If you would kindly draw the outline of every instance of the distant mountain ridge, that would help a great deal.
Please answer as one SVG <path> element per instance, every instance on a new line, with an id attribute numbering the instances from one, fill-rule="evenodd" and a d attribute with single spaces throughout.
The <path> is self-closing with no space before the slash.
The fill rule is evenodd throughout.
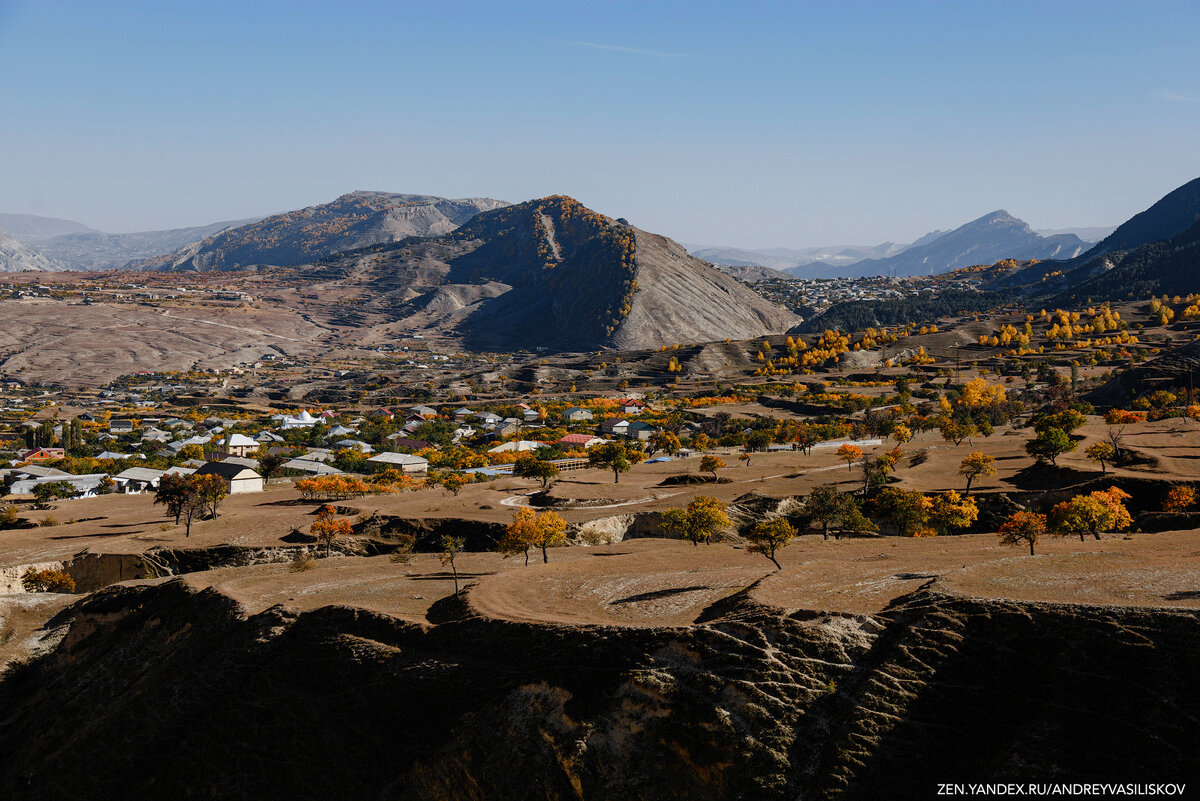
<path id="1" fill-rule="evenodd" d="M 233 270 L 262 265 L 295 266 L 312 262 L 338 252 L 394 241 L 413 236 L 436 236 L 449 233 L 480 212 L 505 207 L 507 202 L 486 198 L 449 199 L 430 196 L 355 190 L 331 202 L 267 217 L 253 223 L 215 234 L 170 254 L 130 264 L 135 269 L 176 270 L 184 271 Z"/>
<path id="2" fill-rule="evenodd" d="M 94 232 L 90 227 L 76 221 L 25 214 L 0 213 L 0 229 L 6 232 L 15 239 L 27 244 L 65 234 L 76 234 Z"/>
<path id="3" fill-rule="evenodd" d="M 175 251 L 223 231 L 256 222 L 262 218 L 250 218 L 241 220 L 219 222 L 204 226 L 120 234 L 112 234 L 96 231 L 63 234 L 39 241 L 36 248 L 45 255 L 67 265 L 69 269 L 94 271 L 120 269 L 133 262 L 151 258 Z"/>
<path id="4" fill-rule="evenodd" d="M 837 272 L 836 276 L 851 277 L 885 275 L 898 277 L 937 274 L 972 265 L 989 264 L 1008 258 L 1020 260 L 1034 259 L 1071 258 L 1084 251 L 1086 243 L 1071 234 L 1042 237 L 1032 230 L 1028 224 L 1003 210 L 997 210 L 940 235 L 924 238 L 924 244 L 915 244 L 888 258 L 864 260 Z M 827 270 L 817 274 L 808 267 L 789 271 L 801 277 L 833 277 Z"/>

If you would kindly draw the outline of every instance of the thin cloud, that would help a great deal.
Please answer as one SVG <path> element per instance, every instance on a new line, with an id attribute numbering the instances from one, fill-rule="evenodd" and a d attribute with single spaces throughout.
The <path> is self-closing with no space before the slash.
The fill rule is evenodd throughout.
<path id="1" fill-rule="evenodd" d="M 1156 99 L 1173 102 L 1200 102 L 1200 97 L 1184 94 L 1171 89 L 1164 88 L 1155 91 L 1152 96 Z"/>
<path id="2" fill-rule="evenodd" d="M 622 52 L 651 56 L 674 58 L 688 58 L 695 57 L 691 54 L 659 51 L 581 41 L 568 41 L 563 44 L 600 50 Z"/>

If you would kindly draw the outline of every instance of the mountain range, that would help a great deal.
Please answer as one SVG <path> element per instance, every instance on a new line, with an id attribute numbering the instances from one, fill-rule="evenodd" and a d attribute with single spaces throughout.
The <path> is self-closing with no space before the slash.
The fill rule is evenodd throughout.
<path id="1" fill-rule="evenodd" d="M 132 269 L 200 270 L 232 270 L 258 266 L 294 266 L 312 262 L 337 252 L 393 241 L 413 236 L 437 236 L 449 233 L 480 212 L 508 206 L 506 202 L 487 198 L 449 199 L 427 196 L 365 191 L 355 191 L 342 196 L 332 202 L 272 216 L 201 239 L 176 252 L 130 263 Z"/>
<path id="2" fill-rule="evenodd" d="M 1096 227 L 1035 232 L 1023 221 L 999 209 L 952 230 L 934 230 L 907 245 L 887 242 L 874 246 L 841 246 L 820 248 L 755 250 L 721 247 L 691 246 L 692 254 L 711 261 L 719 268 L 738 277 L 746 276 L 750 267 L 766 267 L 793 277 L 809 279 L 877 275 L 909 276 L 944 272 L 966 266 L 992 263 L 1003 258 L 1025 259 L 1064 258 L 1081 254 L 1089 244 L 1112 232 L 1111 228 Z M 1079 238 L 1084 233 L 1091 239 Z"/>

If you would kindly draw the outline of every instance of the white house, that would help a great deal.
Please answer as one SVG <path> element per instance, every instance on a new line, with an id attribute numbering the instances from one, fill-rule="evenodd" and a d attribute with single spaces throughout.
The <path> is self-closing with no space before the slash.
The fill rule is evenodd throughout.
<path id="1" fill-rule="evenodd" d="M 225 482 L 227 493 L 231 495 L 240 493 L 259 492 L 263 491 L 264 483 L 262 476 L 254 470 L 244 466 L 228 462 L 209 462 L 197 469 L 194 475 L 217 475 Z"/>
<path id="2" fill-rule="evenodd" d="M 133 467 L 116 474 L 113 478 L 119 491 L 128 494 L 137 494 L 147 490 L 157 490 L 164 471 L 151 468 Z"/>
<path id="3" fill-rule="evenodd" d="M 593 415 L 591 411 L 580 407 L 572 407 L 562 411 L 561 419 L 566 422 L 585 422 L 593 419 Z"/>
<path id="4" fill-rule="evenodd" d="M 428 460 L 422 457 L 411 454 L 384 452 L 365 460 L 377 470 L 393 468 L 407 474 L 425 474 L 428 469 Z"/>

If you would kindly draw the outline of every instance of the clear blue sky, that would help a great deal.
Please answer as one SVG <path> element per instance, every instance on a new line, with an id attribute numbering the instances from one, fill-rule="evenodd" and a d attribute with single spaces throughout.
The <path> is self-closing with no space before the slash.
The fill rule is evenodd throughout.
<path id="1" fill-rule="evenodd" d="M 202 224 L 318 204 L 354 188 L 519 200 L 556 193 L 570 194 L 595 209 L 687 242 L 761 247 L 905 241 L 1003 207 L 1039 228 L 1116 224 L 1200 172 L 1200 2 L 719 2 L 344 2 L 16 2 L 0 0 L 0 211 L 63 216 L 112 232 Z"/>

